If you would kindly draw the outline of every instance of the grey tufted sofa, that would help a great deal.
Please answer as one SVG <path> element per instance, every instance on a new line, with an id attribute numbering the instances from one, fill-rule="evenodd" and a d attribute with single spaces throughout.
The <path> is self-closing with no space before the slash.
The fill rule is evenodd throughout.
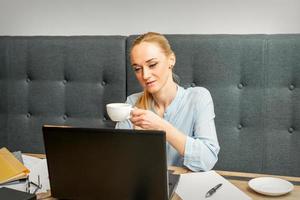
<path id="1" fill-rule="evenodd" d="M 212 95 L 215 106 L 217 132 L 221 148 L 219 159 L 215 169 L 300 176 L 300 41 L 300 34 L 293 35 L 167 35 L 177 57 L 175 72 L 181 77 L 181 85 L 185 87 L 203 86 L 209 89 Z M 90 127 L 114 127 L 113 123 L 109 121 L 105 109 L 105 104 L 112 102 L 124 102 L 127 95 L 141 90 L 131 69 L 128 54 L 130 45 L 135 36 L 78 36 L 70 37 L 50 36 L 36 37 L 0 36 L 0 147 L 5 146 L 12 150 L 19 150 L 38 153 L 44 152 L 42 139 L 41 128 L 43 124 L 54 124 Z"/>

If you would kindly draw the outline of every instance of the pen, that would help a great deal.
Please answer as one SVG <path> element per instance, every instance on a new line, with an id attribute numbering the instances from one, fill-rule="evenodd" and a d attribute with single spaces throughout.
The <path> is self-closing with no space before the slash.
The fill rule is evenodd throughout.
<path id="1" fill-rule="evenodd" d="M 207 192 L 205 196 L 206 198 L 212 196 L 217 190 L 218 189 L 222 186 L 222 183 L 218 184 Z"/>

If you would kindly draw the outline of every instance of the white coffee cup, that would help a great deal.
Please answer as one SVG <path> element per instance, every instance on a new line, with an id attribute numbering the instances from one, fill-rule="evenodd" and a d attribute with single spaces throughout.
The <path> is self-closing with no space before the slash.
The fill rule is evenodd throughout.
<path id="1" fill-rule="evenodd" d="M 106 105 L 107 112 L 109 116 L 112 121 L 122 121 L 126 120 L 130 118 L 130 114 L 133 108 L 132 109 L 132 105 L 124 103 L 111 103 Z"/>

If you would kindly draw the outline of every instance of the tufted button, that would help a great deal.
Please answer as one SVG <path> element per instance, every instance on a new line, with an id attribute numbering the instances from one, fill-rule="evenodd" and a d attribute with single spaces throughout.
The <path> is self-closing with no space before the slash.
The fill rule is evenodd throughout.
<path id="1" fill-rule="evenodd" d="M 236 127 L 239 129 L 242 129 L 243 126 L 240 124 Z"/>
<path id="2" fill-rule="evenodd" d="M 294 132 L 294 128 L 290 127 L 288 130 L 289 133 L 293 133 Z"/>
<path id="3" fill-rule="evenodd" d="M 30 77 L 27 77 L 26 80 L 27 84 L 28 83 L 31 81 Z"/>
<path id="4" fill-rule="evenodd" d="M 66 79 L 62 81 L 64 85 L 68 82 L 67 81 Z"/>
<path id="5" fill-rule="evenodd" d="M 290 90 L 294 90 L 295 87 L 292 83 L 289 87 Z"/>
<path id="6" fill-rule="evenodd" d="M 108 84 L 104 81 L 102 81 L 101 85 L 104 86 Z"/>
<path id="7" fill-rule="evenodd" d="M 31 113 L 28 112 L 26 115 L 27 118 L 30 118 L 31 117 Z"/>
<path id="8" fill-rule="evenodd" d="M 240 89 L 241 89 L 245 86 L 241 83 L 239 83 L 237 87 Z"/>
<path id="9" fill-rule="evenodd" d="M 63 117 L 64 121 L 65 120 L 68 118 L 67 114 L 64 114 Z"/>
<path id="10" fill-rule="evenodd" d="M 191 83 L 190 85 L 191 87 L 195 87 L 197 85 L 195 83 Z"/>

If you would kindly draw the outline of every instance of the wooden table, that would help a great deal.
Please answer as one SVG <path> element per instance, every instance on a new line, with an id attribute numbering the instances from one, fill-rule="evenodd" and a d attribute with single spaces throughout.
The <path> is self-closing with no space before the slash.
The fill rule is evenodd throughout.
<path id="1" fill-rule="evenodd" d="M 219 174 L 225 178 L 242 191 L 244 192 L 254 200 L 272 199 L 281 200 L 300 200 L 300 177 L 279 176 L 262 174 L 250 173 L 239 172 L 221 171 L 215 171 Z M 263 177 L 261 176 L 269 176 L 281 178 L 289 181 L 293 183 L 294 185 L 294 190 L 286 195 L 280 196 L 275 197 L 267 196 L 257 193 L 251 189 L 250 189 L 248 185 L 248 181 L 253 178 L 259 177 Z M 174 173 L 179 174 L 187 173 L 190 172 L 186 169 L 178 167 L 169 167 L 169 169 L 174 170 Z M 179 196 L 175 194 L 172 200 L 182 200 Z"/>
<path id="2" fill-rule="evenodd" d="M 218 173 L 222 176 L 228 180 L 234 185 L 244 192 L 254 200 L 262 200 L 266 199 L 281 200 L 300 200 L 300 177 L 278 176 L 262 174 L 250 173 L 239 172 L 221 171 L 215 171 Z M 261 176 L 269 176 L 281 178 L 290 181 L 294 184 L 294 190 L 291 192 L 285 195 L 276 197 L 267 196 L 257 193 L 250 189 L 248 185 L 248 181 L 253 178 L 259 177 L 263 177 Z M 190 172 L 186 169 L 178 167 L 169 167 L 170 170 L 174 170 L 174 173 L 179 174 L 187 173 Z M 48 193 L 41 193 L 37 195 L 37 199 L 52 200 L 55 198 L 51 198 L 50 192 L 46 192 Z M 175 194 L 172 199 L 173 200 L 181 200 L 181 199 L 175 192 Z"/>
<path id="3" fill-rule="evenodd" d="M 244 192 L 254 200 L 274 199 L 279 200 L 300 200 L 300 177 L 279 176 L 262 174 L 238 172 L 224 171 L 217 170 L 216 172 L 225 178 L 242 191 Z M 275 197 L 267 196 L 257 193 L 249 188 L 248 183 L 250 179 L 258 177 L 262 177 L 263 176 L 269 176 L 281 178 L 289 181 L 293 183 L 294 185 L 294 190 L 286 195 L 280 196 Z M 181 174 L 190 172 L 188 169 L 180 167 L 169 167 L 170 170 L 174 170 L 175 175 L 176 174 Z M 37 195 L 37 199 L 52 200 L 55 198 L 51 198 L 50 192 L 46 192 L 48 193 L 41 193 Z M 41 154 L 26 154 L 33 156 L 41 158 L 45 158 L 45 155 Z M 173 200 L 182 200 L 179 196 L 175 194 L 172 199 Z"/>

